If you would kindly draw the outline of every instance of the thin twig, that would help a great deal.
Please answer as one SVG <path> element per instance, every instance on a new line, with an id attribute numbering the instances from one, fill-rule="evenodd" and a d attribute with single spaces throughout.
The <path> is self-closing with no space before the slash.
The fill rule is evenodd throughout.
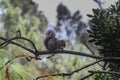
<path id="1" fill-rule="evenodd" d="M 90 51 L 93 55 L 95 55 L 94 51 L 89 47 L 85 41 L 83 43 Z"/>
<path id="2" fill-rule="evenodd" d="M 9 62 L 10 64 L 10 60 L 8 60 L 5 64 L 5 67 Z"/>
<path id="3" fill-rule="evenodd" d="M 54 56 L 55 54 L 54 52 L 53 54 L 45 58 L 47 58 L 48 59 Z"/>
<path id="4" fill-rule="evenodd" d="M 93 55 L 95 55 L 94 51 L 89 47 L 85 41 L 83 41 L 83 43 L 90 51 Z M 104 66 L 99 63 L 98 64 L 98 65 L 102 67 Z M 96 58 L 96 60 L 97 60 L 97 59 Z"/>
<path id="5" fill-rule="evenodd" d="M 34 53 L 36 52 L 32 50 L 16 42 L 12 41 L 11 40 L 10 44 L 13 44 L 26 50 L 30 52 L 30 53 Z M 0 38 L 0 39 L 6 41 L 8 39 L 1 37 Z"/>
<path id="6" fill-rule="evenodd" d="M 97 73 L 101 74 L 102 73 L 107 74 L 120 75 L 120 72 L 110 71 L 89 71 L 87 72 L 93 73 Z"/>
<path id="7" fill-rule="evenodd" d="M 90 74 L 89 74 L 79 80 L 84 80 L 93 75 L 93 73 L 92 73 Z"/>
<path id="8" fill-rule="evenodd" d="M 37 49 L 34 43 L 30 40 L 26 38 L 22 37 L 14 37 L 10 39 L 5 39 L 4 37 L 4 41 L 6 42 L 1 43 L 0 46 L 2 46 L 7 43 L 9 43 L 14 40 L 18 39 L 22 39 L 27 41 L 30 42 L 33 47 L 34 47 L 35 51 L 37 51 Z M 1 36 L 0 39 L 3 39 Z"/>

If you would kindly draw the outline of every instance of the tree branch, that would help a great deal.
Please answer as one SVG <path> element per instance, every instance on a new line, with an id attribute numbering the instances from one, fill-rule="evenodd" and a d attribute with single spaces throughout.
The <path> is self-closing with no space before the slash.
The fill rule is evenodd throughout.
<path id="1" fill-rule="evenodd" d="M 97 63 L 101 61 L 103 61 L 103 59 L 96 61 L 82 67 L 73 71 L 69 73 L 63 73 L 53 74 L 41 76 L 38 77 L 34 80 L 39 80 L 37 79 L 42 78 L 52 76 L 70 76 L 77 72 L 78 72 L 88 67 L 92 66 Z"/>
<path id="2" fill-rule="evenodd" d="M 89 74 L 79 80 L 84 80 L 93 75 L 93 73 L 92 73 L 90 74 Z"/>
<path id="3" fill-rule="evenodd" d="M 26 50 L 30 52 L 30 53 L 34 53 L 36 52 L 32 50 L 16 42 L 12 41 L 11 41 L 8 43 L 13 44 Z M 0 37 L 1 40 L 7 41 L 7 39 L 2 37 Z M 1 43 L 1 45 L 2 45 L 2 44 Z"/>
<path id="4" fill-rule="evenodd" d="M 23 37 L 16 37 L 9 40 L 2 37 L 0 37 L 0 39 L 6 41 L 7 42 L 8 41 L 10 43 L 22 48 L 28 51 L 36 56 L 42 55 L 53 54 L 53 53 L 58 54 L 69 54 L 82 56 L 89 57 L 94 59 L 98 59 L 111 60 L 111 61 L 114 60 L 120 60 L 120 57 L 105 57 L 97 56 L 90 54 L 86 54 L 88 53 L 74 51 L 66 50 L 60 50 L 50 51 L 44 50 L 46 51 L 41 51 L 37 50 L 37 49 L 34 43 L 28 39 L 27 39 Z M 37 51 L 35 51 L 24 46 L 20 44 L 13 41 L 11 41 L 19 38 L 25 40 L 31 43 L 34 47 L 34 49 Z M 5 42 L 1 43 L 1 46 L 6 43 L 3 43 Z"/>
<path id="5" fill-rule="evenodd" d="M 102 73 L 107 74 L 120 75 L 120 72 L 110 71 L 89 71 L 87 72 L 93 73 L 97 73 L 101 74 Z"/>
<path id="6" fill-rule="evenodd" d="M 93 55 L 95 55 L 94 51 L 89 47 L 85 41 L 83 41 L 83 43 L 90 51 Z"/>
<path id="7" fill-rule="evenodd" d="M 19 39 L 25 40 L 31 43 L 31 44 L 35 50 L 36 52 L 37 50 L 37 49 L 34 43 L 30 40 L 26 38 L 22 37 L 14 37 L 10 39 L 7 39 L 0 37 L 0 39 L 4 40 L 6 42 L 1 43 L 0 46 L 2 46 L 7 43 L 9 43 L 14 40 Z M 7 45 L 6 44 L 6 46 L 7 46 Z"/>
<path id="8" fill-rule="evenodd" d="M 37 55 L 43 55 L 55 53 L 58 54 L 69 54 L 83 56 L 88 57 L 96 59 L 101 59 L 103 57 L 92 55 L 93 54 L 89 54 L 82 52 L 73 51 L 67 50 L 56 50 L 54 51 L 38 51 L 39 54 Z"/>

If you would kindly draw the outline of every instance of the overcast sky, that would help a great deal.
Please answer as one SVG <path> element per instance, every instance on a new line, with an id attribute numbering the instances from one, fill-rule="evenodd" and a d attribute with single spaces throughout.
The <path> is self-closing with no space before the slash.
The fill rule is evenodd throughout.
<path id="1" fill-rule="evenodd" d="M 92 8 L 98 8 L 98 5 L 92 0 L 32 0 L 35 1 L 38 5 L 39 3 L 39 7 L 38 10 L 42 10 L 47 18 L 50 24 L 55 25 L 56 21 L 56 9 L 59 3 L 61 2 L 68 7 L 68 8 L 72 13 L 76 11 L 76 10 L 80 10 L 80 11 L 83 16 L 82 20 L 85 22 L 87 22 L 88 18 L 86 15 L 87 14 L 92 14 Z M 106 8 L 110 6 L 110 4 L 113 4 L 119 0 L 101 0 L 103 3 L 104 1 L 104 3 L 103 7 Z"/>

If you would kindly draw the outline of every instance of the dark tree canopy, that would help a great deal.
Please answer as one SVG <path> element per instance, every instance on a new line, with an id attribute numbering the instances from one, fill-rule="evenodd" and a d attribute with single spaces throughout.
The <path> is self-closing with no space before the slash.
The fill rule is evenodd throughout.
<path id="1" fill-rule="evenodd" d="M 88 14 L 89 17 L 93 19 L 90 20 L 90 24 L 91 30 L 88 30 L 89 36 L 91 39 L 90 38 L 89 42 L 93 42 L 96 46 L 99 46 L 99 52 L 101 56 L 108 57 L 120 57 L 120 4 L 118 3 L 115 4 L 117 5 L 111 5 L 108 9 L 104 10 L 97 9 L 93 9 L 93 13 L 95 14 L 92 15 Z M 106 67 L 106 64 L 109 64 L 108 68 L 111 67 L 109 68 L 113 71 L 118 71 L 116 70 L 120 69 L 120 61 L 111 61 L 113 62 L 106 61 L 105 65 Z"/>

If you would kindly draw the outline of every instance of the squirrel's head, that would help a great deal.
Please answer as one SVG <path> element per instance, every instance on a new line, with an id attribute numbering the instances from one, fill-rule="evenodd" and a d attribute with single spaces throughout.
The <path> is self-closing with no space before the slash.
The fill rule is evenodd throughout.
<path id="1" fill-rule="evenodd" d="M 46 32 L 46 36 L 53 37 L 55 37 L 55 31 L 53 30 L 49 30 Z"/>

